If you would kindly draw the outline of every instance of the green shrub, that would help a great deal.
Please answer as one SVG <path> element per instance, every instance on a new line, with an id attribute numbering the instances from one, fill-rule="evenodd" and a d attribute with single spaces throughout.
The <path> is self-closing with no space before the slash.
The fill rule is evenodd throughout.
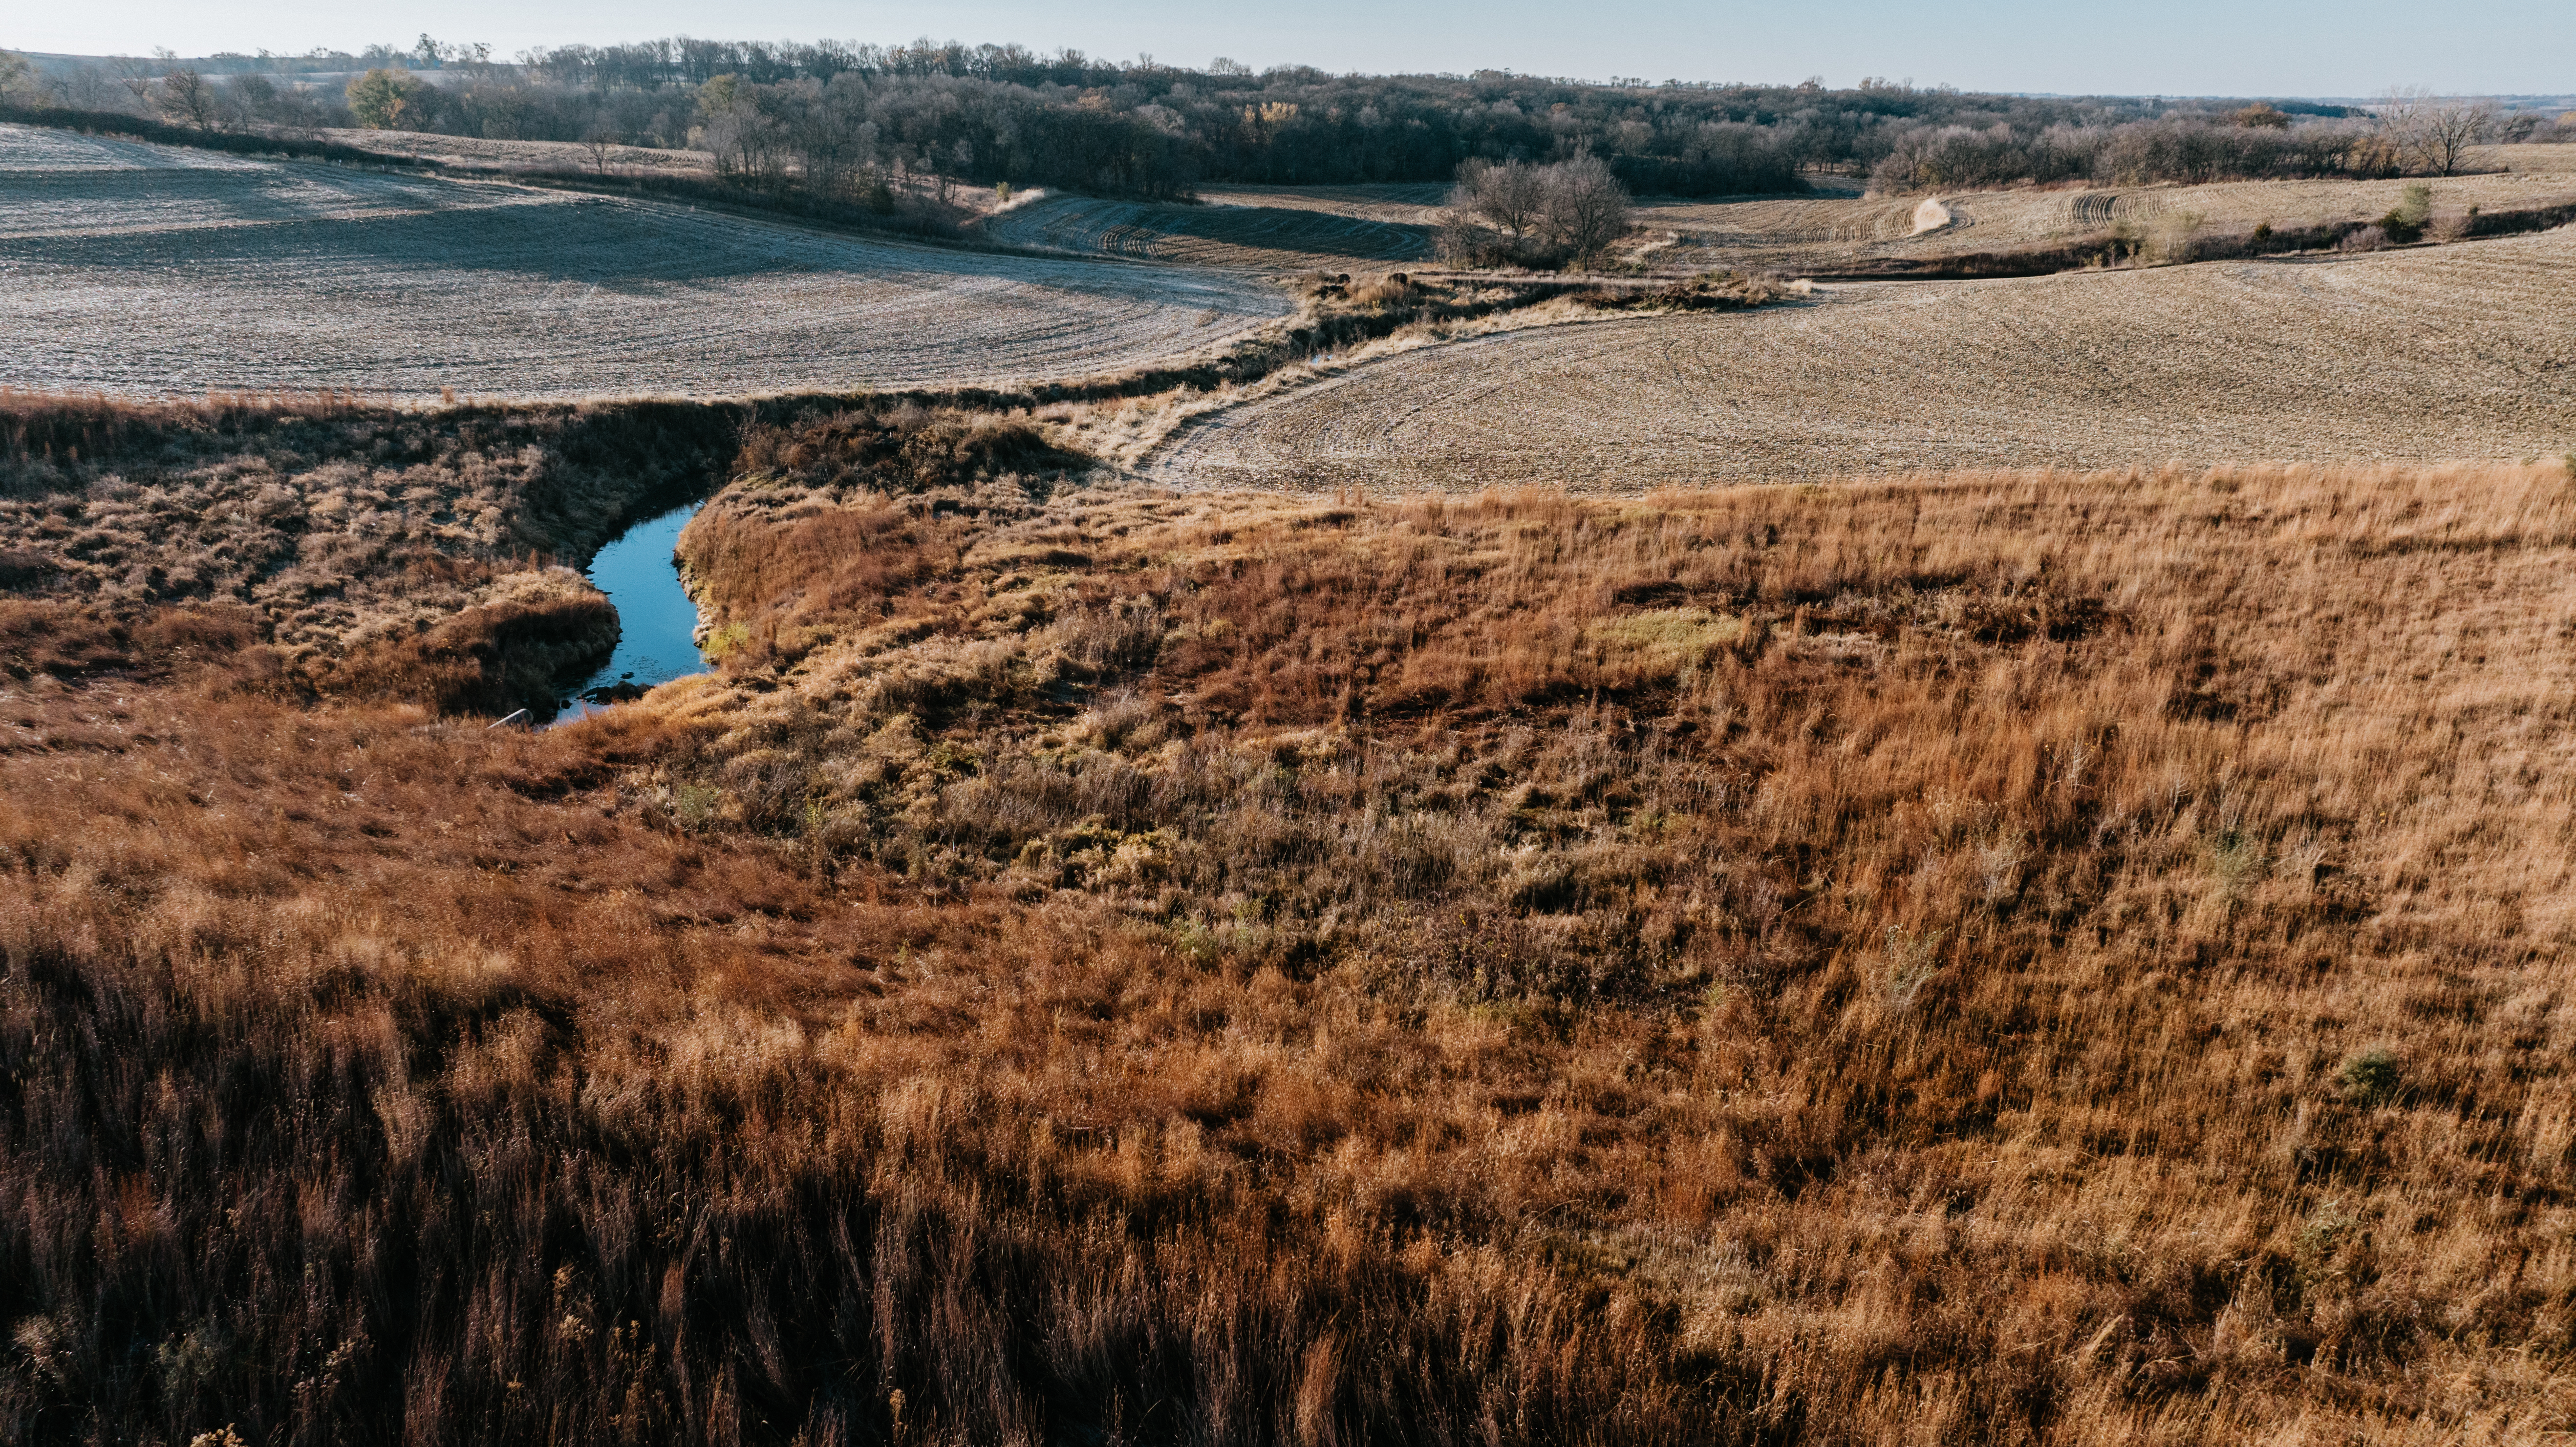
<path id="1" fill-rule="evenodd" d="M 2384 1045 L 2375 1045 L 2356 1053 L 2345 1061 L 2338 1072 L 2338 1078 L 2349 1093 L 2364 1104 L 2377 1104 L 2393 1098 L 2401 1086 L 2400 1060 L 2392 1048 Z"/>
<path id="2" fill-rule="evenodd" d="M 2431 195 L 2429 186 L 2417 182 L 2405 187 L 2400 203 L 2383 217 L 2379 224 L 2393 242 L 2406 243 L 2420 239 L 2431 219 Z"/>

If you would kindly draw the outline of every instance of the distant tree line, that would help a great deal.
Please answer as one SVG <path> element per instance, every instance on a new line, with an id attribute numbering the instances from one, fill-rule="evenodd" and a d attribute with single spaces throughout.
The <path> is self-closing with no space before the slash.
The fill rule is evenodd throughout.
<path id="1" fill-rule="evenodd" d="M 2229 180 L 2456 174 L 2468 161 L 2470 147 L 2492 141 L 2544 139 L 2555 133 L 2576 140 L 2576 115 L 2547 127 L 2535 116 L 2509 130 L 2492 102 L 2434 97 L 2418 89 L 2391 90 L 2370 113 L 2359 119 L 2299 119 L 2263 103 L 2220 113 L 2184 113 L 2112 125 L 2053 125 L 2036 131 L 2003 123 L 1981 129 L 1962 125 L 1918 126 L 1905 130 L 1870 172 L 1873 189 L 1885 192 L 1954 190 L 2071 181 L 2118 185 Z"/>
<path id="2" fill-rule="evenodd" d="M 975 184 L 1044 185 L 1138 197 L 1187 197 L 1201 183 L 1320 184 L 1450 182 L 1467 162 L 1545 167 L 1591 155 L 1627 192 L 1713 196 L 1798 191 L 1813 170 L 1865 175 L 1887 189 L 1929 189 L 2087 178 L 2134 181 L 2421 170 L 2371 115 L 2341 107 L 2286 103 L 2241 109 L 2152 99 L 1995 96 L 1867 79 L 1855 88 L 1626 82 L 1605 85 L 1492 71 L 1469 75 L 1335 76 L 1305 66 L 1253 70 L 1222 58 L 1200 69 L 996 45 L 723 42 L 677 37 L 626 45 L 553 47 L 495 63 L 485 47 L 445 45 L 423 34 L 412 46 L 340 52 L 115 62 L 43 76 L 61 105 L 148 110 L 203 128 L 370 126 L 485 137 L 710 149 L 725 173 L 751 184 L 865 189 L 889 171 Z M 2531 120 L 2494 139 L 2545 138 L 2558 132 Z"/>

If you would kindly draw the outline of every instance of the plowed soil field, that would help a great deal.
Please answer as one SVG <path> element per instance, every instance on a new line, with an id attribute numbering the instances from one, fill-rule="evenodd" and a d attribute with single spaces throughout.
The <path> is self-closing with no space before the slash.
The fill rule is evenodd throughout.
<path id="1" fill-rule="evenodd" d="M 1199 205 L 1123 202 L 1068 195 L 1049 196 L 992 217 L 982 224 L 990 239 L 1014 245 L 1178 263 L 1275 271 L 1326 270 L 1426 260 L 1430 255 L 1448 188 L 1438 185 L 1295 188 L 1210 187 Z"/>
<path id="2" fill-rule="evenodd" d="M 2369 461 L 2557 456 L 2576 442 L 2576 231 L 2343 258 L 2230 263 L 1989 282 L 1824 287 L 1812 302 L 1737 314 L 1627 319 L 1515 332 L 1403 353 L 1190 423 L 1147 466 L 1161 482 L 1192 487 L 1459 489 L 1547 483 L 1594 491 L 1957 469 L 2259 459 Z"/>
<path id="3" fill-rule="evenodd" d="M 535 397 L 649 393 L 694 395 L 1013 381 L 1114 369 L 1209 349 L 1289 308 L 1285 296 L 1244 275 L 991 255 L 871 240 L 656 203 L 310 163 L 269 162 L 0 125 L 0 385 L 167 395 L 223 390 L 351 388 L 369 392 Z"/>

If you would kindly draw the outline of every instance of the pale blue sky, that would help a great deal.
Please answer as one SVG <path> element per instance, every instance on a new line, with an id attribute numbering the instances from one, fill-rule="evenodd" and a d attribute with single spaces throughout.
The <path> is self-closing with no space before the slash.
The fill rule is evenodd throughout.
<path id="1" fill-rule="evenodd" d="M 1098 56 L 1201 65 L 1220 53 L 1258 67 L 1299 62 L 1338 71 L 1514 69 L 1544 74 L 1791 82 L 1815 73 L 1840 86 L 1870 74 L 1984 90 L 2145 94 L 2365 95 L 2402 82 L 2455 92 L 2576 92 L 2576 5 L 2566 0 L 2177 0 L 2147 5 L 2068 4 L 2065 0 L 1981 0 L 1947 5 L 1870 0 L 1827 6 L 1663 0 L 1521 0 L 1399 5 L 1340 0 L 1279 4 L 1106 0 L 1102 3 L 827 3 L 823 0 L 386 0 L 358 6 L 343 0 L 88 0 L 74 5 L 18 0 L 0 15 L 0 48 L 82 53 L 347 48 L 430 33 L 444 41 L 487 41 L 503 56 L 533 45 L 639 39 L 678 32 L 720 38 L 1015 41 L 1048 51 L 1069 44 Z"/>

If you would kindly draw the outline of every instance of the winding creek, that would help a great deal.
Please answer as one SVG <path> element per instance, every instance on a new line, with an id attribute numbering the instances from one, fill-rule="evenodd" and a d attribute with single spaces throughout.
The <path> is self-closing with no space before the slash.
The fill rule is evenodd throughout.
<path id="1" fill-rule="evenodd" d="M 705 670 L 707 663 L 692 636 L 699 620 L 695 604 L 682 587 L 675 554 L 677 536 L 700 505 L 694 502 L 637 522 L 599 550 L 584 574 L 609 597 L 619 616 L 621 636 L 610 660 L 570 690 L 553 722 L 560 724 L 579 719 L 663 682 Z"/>

